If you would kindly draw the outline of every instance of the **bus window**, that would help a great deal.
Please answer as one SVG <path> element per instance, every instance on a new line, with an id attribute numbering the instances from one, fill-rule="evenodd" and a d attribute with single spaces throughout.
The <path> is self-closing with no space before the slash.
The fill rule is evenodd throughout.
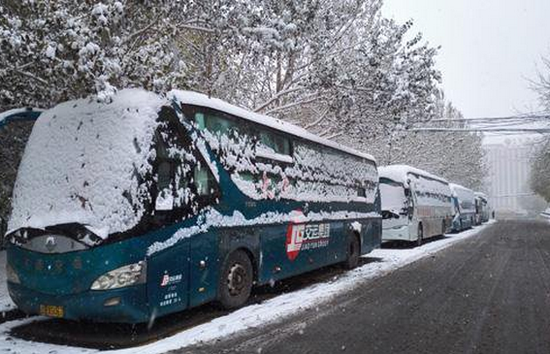
<path id="1" fill-rule="evenodd" d="M 212 194 L 216 186 L 216 182 L 212 174 L 208 169 L 198 165 L 194 169 L 194 178 L 193 178 L 196 189 L 199 196 L 206 196 Z"/>
<path id="2" fill-rule="evenodd" d="M 291 145 L 289 139 L 279 135 L 264 131 L 261 131 L 259 134 L 260 143 L 269 148 L 273 150 L 275 153 L 285 155 L 291 155 Z"/>
<path id="3" fill-rule="evenodd" d="M 162 110 L 161 115 L 161 123 L 155 136 L 156 152 L 156 191 L 155 210 L 164 211 L 164 215 L 159 215 L 165 222 L 174 221 L 196 214 L 202 208 L 215 202 L 219 194 L 219 190 L 213 175 L 204 161 L 202 156 L 193 145 L 189 137 L 178 122 L 177 118 L 171 110 Z M 197 121 L 199 127 L 209 120 L 202 114 Z"/>
<path id="4" fill-rule="evenodd" d="M 195 115 L 195 122 L 197 123 L 199 130 L 208 130 L 214 133 L 218 133 L 222 135 L 226 134 L 230 131 L 236 129 L 234 123 L 229 120 L 216 115 L 206 114 L 198 111 Z"/>

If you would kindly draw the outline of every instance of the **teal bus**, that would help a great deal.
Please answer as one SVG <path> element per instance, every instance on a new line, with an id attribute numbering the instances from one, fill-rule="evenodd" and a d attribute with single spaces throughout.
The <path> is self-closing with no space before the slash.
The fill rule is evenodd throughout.
<path id="1" fill-rule="evenodd" d="M 377 167 L 373 157 L 313 135 L 303 129 L 276 119 L 256 114 L 198 93 L 183 91 L 172 91 L 162 96 L 139 89 L 126 89 L 118 92 L 107 105 L 88 98 L 65 102 L 43 113 L 35 124 L 18 171 L 8 228 L 7 273 L 9 294 L 20 309 L 27 313 L 78 320 L 138 323 L 214 301 L 229 309 L 245 305 L 253 287 L 270 283 L 333 264 L 342 264 L 347 268 L 357 267 L 360 256 L 378 247 L 381 241 L 381 222 Z"/>

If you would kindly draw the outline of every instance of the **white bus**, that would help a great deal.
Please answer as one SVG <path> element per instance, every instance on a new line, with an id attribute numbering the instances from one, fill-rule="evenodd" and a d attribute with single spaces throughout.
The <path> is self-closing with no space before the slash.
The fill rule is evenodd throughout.
<path id="1" fill-rule="evenodd" d="M 444 179 L 433 175 L 425 171 L 404 165 L 394 165 L 379 168 L 381 201 L 382 201 L 383 229 L 382 241 L 402 241 L 415 242 L 420 246 L 424 239 L 444 234 L 451 226 L 453 211 L 449 183 Z"/>
<path id="2" fill-rule="evenodd" d="M 452 198 L 454 210 L 454 216 L 452 226 L 453 232 L 459 232 L 474 226 L 476 213 L 476 204 L 474 191 L 463 186 L 451 183 L 450 186 L 452 193 Z"/>

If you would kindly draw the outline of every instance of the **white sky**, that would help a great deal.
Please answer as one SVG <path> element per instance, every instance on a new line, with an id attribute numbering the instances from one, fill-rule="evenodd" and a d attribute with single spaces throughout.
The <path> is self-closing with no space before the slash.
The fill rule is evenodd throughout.
<path id="1" fill-rule="evenodd" d="M 402 23 L 409 19 L 413 19 L 415 24 L 411 32 L 422 32 L 425 40 L 434 46 L 441 45 L 437 64 L 443 76 L 443 87 L 447 96 L 468 118 L 511 115 L 520 112 L 528 112 L 538 110 L 537 97 L 529 88 L 528 79 L 535 78 L 537 65 L 540 66 L 540 56 L 550 56 L 550 0 L 385 0 L 383 14 Z"/>

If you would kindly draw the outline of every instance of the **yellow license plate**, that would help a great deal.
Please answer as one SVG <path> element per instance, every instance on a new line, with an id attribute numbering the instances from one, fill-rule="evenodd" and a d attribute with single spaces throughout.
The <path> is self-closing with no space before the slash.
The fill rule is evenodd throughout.
<path id="1" fill-rule="evenodd" d="M 64 310 L 62 306 L 44 305 L 40 305 L 40 315 L 51 317 L 62 318 L 64 315 Z"/>

